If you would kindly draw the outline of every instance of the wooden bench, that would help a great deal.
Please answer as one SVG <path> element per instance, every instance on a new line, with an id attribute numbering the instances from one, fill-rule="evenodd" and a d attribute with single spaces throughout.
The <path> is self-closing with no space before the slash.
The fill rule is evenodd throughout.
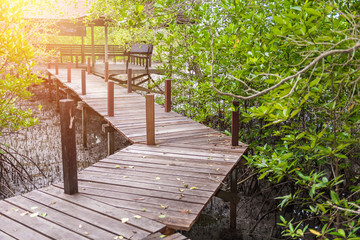
<path id="1" fill-rule="evenodd" d="M 127 51 L 126 54 L 128 57 L 126 64 L 126 71 L 127 71 L 129 67 L 129 63 L 134 64 L 141 66 L 144 66 L 147 74 L 149 74 L 148 70 L 151 65 L 151 57 L 153 49 L 153 45 L 149 44 L 136 44 L 132 43 L 131 46 L 130 50 Z"/>

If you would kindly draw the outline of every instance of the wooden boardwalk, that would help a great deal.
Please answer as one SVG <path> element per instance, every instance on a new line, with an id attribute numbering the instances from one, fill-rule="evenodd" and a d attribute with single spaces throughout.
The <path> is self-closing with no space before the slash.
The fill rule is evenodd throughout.
<path id="1" fill-rule="evenodd" d="M 222 183 L 239 162 L 247 146 L 243 144 L 237 147 L 230 147 L 230 138 L 210 128 L 204 126 L 174 112 L 165 113 L 162 107 L 155 104 L 156 145 L 146 145 L 145 98 L 136 93 L 127 93 L 127 89 L 115 85 L 115 117 L 107 117 L 107 85 L 102 78 L 92 75 L 87 75 L 87 95 L 81 95 L 80 70 L 72 69 L 72 83 L 67 83 L 67 70 L 60 70 L 59 75 L 55 75 L 55 71 L 49 70 L 52 75 L 65 86 L 76 94 L 88 106 L 103 116 L 107 122 L 131 141 L 132 145 L 102 160 L 79 173 L 79 193 L 71 196 L 64 194 L 61 183 L 0 202 L 1 222 L 14 226 L 13 230 L 0 224 L 0 239 L 4 233 L 17 237 L 14 234 L 28 234 L 19 232 L 20 227 L 33 232 L 34 236 L 41 234 L 58 239 L 55 234 L 62 231 L 70 236 L 65 239 L 79 239 L 83 238 L 105 239 L 109 236 L 120 235 L 126 238 L 137 239 L 162 230 L 166 227 L 181 230 L 190 230 L 205 206 L 220 188 Z M 30 213 L 39 211 L 48 215 L 31 218 L 29 213 L 24 216 L 18 214 L 26 211 Z M 121 224 L 124 218 L 129 220 Z M 71 238 L 74 234 L 79 238 Z M 33 206 L 40 207 L 32 210 Z"/>

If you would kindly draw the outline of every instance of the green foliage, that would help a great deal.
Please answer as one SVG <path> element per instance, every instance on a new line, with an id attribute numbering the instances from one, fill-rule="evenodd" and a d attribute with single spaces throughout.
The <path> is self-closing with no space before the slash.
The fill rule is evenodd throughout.
<path id="1" fill-rule="evenodd" d="M 359 186 L 360 132 L 359 47 L 359 1 L 299 1 L 295 0 L 265 1 L 222 0 L 218 1 L 187 2 L 172 0 L 151 1 L 104 1 L 100 1 L 104 8 L 115 6 L 111 11 L 119 26 L 134 33 L 152 32 L 157 59 L 164 63 L 165 77 L 174 79 L 174 102 L 176 110 L 215 127 L 225 130 L 230 118 L 231 101 L 235 98 L 243 100 L 240 108 L 242 124 L 241 140 L 250 144 L 252 154 L 247 157 L 248 165 L 259 173 L 259 180 L 286 186 L 277 198 L 279 208 L 284 214 L 279 225 L 284 228 L 283 235 L 288 238 L 302 238 L 305 234 L 324 239 L 358 239 L 357 235 L 360 225 L 360 190 Z M 144 40 L 150 40 L 148 35 Z"/>
<path id="2" fill-rule="evenodd" d="M 37 76 L 30 71 L 35 64 L 34 59 L 35 59 L 34 50 L 28 39 L 33 36 L 27 34 L 32 30 L 27 27 L 28 23 L 22 19 L 22 14 L 21 9 L 23 3 L 20 1 L 5 1 L 0 3 L 0 63 L 0 134 L 6 129 L 11 131 L 31 126 L 37 123 L 37 119 L 31 117 L 32 114 L 31 109 L 24 109 L 17 103 L 19 99 L 29 99 L 32 94 L 28 91 L 28 87 L 34 84 L 41 83 Z"/>

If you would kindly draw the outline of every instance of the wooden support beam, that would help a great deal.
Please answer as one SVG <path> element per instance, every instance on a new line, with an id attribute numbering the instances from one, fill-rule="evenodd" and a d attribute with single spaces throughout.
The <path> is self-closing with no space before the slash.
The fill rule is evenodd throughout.
<path id="1" fill-rule="evenodd" d="M 60 98 L 59 94 L 60 96 L 59 91 L 59 84 L 57 80 L 55 80 L 56 95 L 56 107 L 57 111 L 59 108 L 59 104 Z"/>
<path id="2" fill-rule="evenodd" d="M 232 115 L 231 132 L 231 145 L 234 146 L 238 146 L 239 144 L 238 145 L 239 139 L 238 141 L 239 135 L 239 102 L 237 101 L 233 101 L 233 104 L 235 109 L 236 110 L 232 111 Z"/>
<path id="3" fill-rule="evenodd" d="M 59 65 L 58 58 L 55 63 L 55 74 L 58 75 L 59 75 Z"/>
<path id="4" fill-rule="evenodd" d="M 104 28 L 105 32 L 105 54 L 104 61 L 107 62 L 108 62 L 108 26 L 105 25 L 104 27 L 105 29 Z"/>
<path id="5" fill-rule="evenodd" d="M 108 82 L 109 76 L 109 62 L 105 62 L 104 77 L 105 82 Z"/>
<path id="6" fill-rule="evenodd" d="M 65 99 L 60 101 L 60 114 L 61 132 L 62 154 L 63 174 L 64 186 L 64 190 L 66 194 L 74 194 L 78 192 L 77 170 L 76 151 L 75 131 L 74 112 L 73 105 L 74 107 L 74 100 Z"/>
<path id="7" fill-rule="evenodd" d="M 94 32 L 94 26 L 91 26 L 91 37 L 92 53 L 92 67 L 96 66 L 95 65 L 96 60 L 95 57 L 95 47 Z"/>
<path id="8" fill-rule="evenodd" d="M 171 110 L 171 81 L 170 79 L 166 79 L 165 82 L 165 112 L 170 112 Z"/>
<path id="9" fill-rule="evenodd" d="M 90 74 L 91 74 L 91 60 L 90 56 L 87 60 L 87 73 Z"/>
<path id="10" fill-rule="evenodd" d="M 86 95 L 86 73 L 85 69 L 82 69 L 81 72 L 81 83 L 82 95 Z"/>
<path id="11" fill-rule="evenodd" d="M 72 62 L 68 61 L 67 66 L 67 82 L 70 83 L 71 81 L 71 63 Z"/>
<path id="12" fill-rule="evenodd" d="M 109 124 L 103 124 L 102 127 L 102 131 L 105 133 L 107 133 L 108 143 L 108 156 L 114 154 L 115 150 L 114 132 L 115 132 L 114 128 Z"/>
<path id="13" fill-rule="evenodd" d="M 82 122 L 81 120 L 82 126 L 82 138 L 83 148 L 86 149 L 87 149 L 87 121 L 86 106 L 85 102 L 81 101 L 80 101 L 76 104 L 78 104 L 77 108 L 82 111 Z"/>
<path id="14" fill-rule="evenodd" d="M 128 93 L 131 93 L 132 91 L 132 69 L 128 69 L 127 75 L 128 73 L 127 85 Z"/>
<path id="15" fill-rule="evenodd" d="M 236 229 L 237 207 L 237 202 L 235 201 L 231 201 L 230 204 L 230 228 L 234 230 Z M 231 192 L 234 195 L 238 194 L 237 193 L 237 168 L 235 168 L 232 170 L 231 177 L 231 182 L 230 184 Z"/>
<path id="16" fill-rule="evenodd" d="M 79 67 L 78 62 L 78 56 L 76 56 L 75 60 L 76 58 L 76 64 L 75 68 L 78 68 Z"/>
<path id="17" fill-rule="evenodd" d="M 146 94 L 146 125 L 147 141 L 147 145 L 155 145 L 155 119 L 154 100 L 154 94 Z"/>
<path id="18" fill-rule="evenodd" d="M 234 193 L 221 190 L 220 190 L 214 195 L 217 197 L 221 199 L 226 202 L 233 202 L 237 203 L 241 200 L 240 199 L 237 195 L 238 194 L 234 194 Z"/>
<path id="19" fill-rule="evenodd" d="M 108 102 L 108 116 L 110 117 L 114 116 L 114 81 L 108 81 L 108 100 L 107 98 Z"/>

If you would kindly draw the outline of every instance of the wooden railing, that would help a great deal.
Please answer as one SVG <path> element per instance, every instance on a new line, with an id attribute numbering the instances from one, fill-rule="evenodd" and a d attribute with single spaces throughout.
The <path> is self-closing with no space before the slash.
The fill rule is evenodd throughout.
<path id="1" fill-rule="evenodd" d="M 81 58 L 81 62 L 85 63 L 85 59 L 86 57 L 90 57 L 94 55 L 96 57 L 104 57 L 105 55 L 105 45 L 93 45 L 95 46 L 88 45 L 84 45 L 62 44 L 47 44 L 46 47 L 47 50 L 54 50 L 59 52 L 60 56 L 60 62 L 63 62 L 63 57 L 69 57 L 71 58 L 71 62 L 74 62 L 72 58 Z M 111 57 L 123 57 L 127 56 L 126 52 L 124 48 L 118 45 L 108 45 L 108 56 Z"/>

